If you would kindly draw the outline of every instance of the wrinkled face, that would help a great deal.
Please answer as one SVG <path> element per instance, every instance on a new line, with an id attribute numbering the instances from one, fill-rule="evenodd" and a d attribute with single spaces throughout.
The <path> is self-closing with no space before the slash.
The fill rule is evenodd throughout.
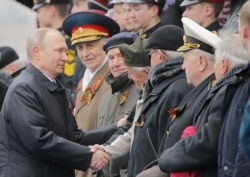
<path id="1" fill-rule="evenodd" d="M 128 31 L 133 31 L 137 32 L 134 27 L 134 25 L 133 21 L 131 17 L 132 6 L 126 3 L 124 3 L 123 6 L 123 12 L 124 10 L 123 17 L 125 22 L 125 26 Z"/>
<path id="2" fill-rule="evenodd" d="M 216 60 L 215 59 L 214 67 L 214 71 L 217 82 L 218 81 L 223 77 L 224 77 L 224 75 L 222 71 L 223 65 L 223 60 L 220 61 Z"/>
<path id="3" fill-rule="evenodd" d="M 164 53 L 159 49 L 152 49 L 149 54 L 150 59 L 151 63 L 151 68 L 153 68 L 159 64 L 165 61 L 165 60 L 162 59 L 163 56 L 164 58 Z"/>
<path id="4" fill-rule="evenodd" d="M 71 11 L 71 13 L 74 13 L 82 11 L 88 10 L 87 0 L 73 0 L 73 5 Z"/>
<path id="5" fill-rule="evenodd" d="M 51 27 L 51 18 L 50 9 L 50 5 L 45 5 L 37 9 L 36 14 L 36 19 L 39 27 Z"/>
<path id="6" fill-rule="evenodd" d="M 47 37 L 44 43 L 44 45 L 38 47 L 37 53 L 39 57 L 39 60 L 35 60 L 35 61 L 43 73 L 44 73 L 52 78 L 56 78 L 56 77 L 64 72 L 64 66 L 67 59 L 66 53 L 67 47 L 66 43 L 64 38 L 60 33 L 50 32 Z"/>
<path id="7" fill-rule="evenodd" d="M 197 86 L 199 83 L 197 76 L 199 76 L 199 56 L 195 55 L 194 54 L 192 51 L 187 51 L 183 53 L 184 57 L 184 60 L 182 65 L 182 69 L 185 70 L 187 80 L 188 84 L 190 84 L 194 86 Z"/>
<path id="8" fill-rule="evenodd" d="M 103 45 L 106 40 L 105 38 L 101 38 L 101 39 L 95 41 L 85 42 L 77 44 L 76 45 L 77 52 L 79 57 L 81 61 L 90 71 L 95 72 L 95 71 L 102 63 L 104 59 L 106 54 L 105 53 L 103 50 Z"/>
<path id="9" fill-rule="evenodd" d="M 185 17 L 189 18 L 197 23 L 202 26 L 204 20 L 204 16 L 205 10 L 203 5 L 201 4 L 203 3 L 196 3 L 198 4 L 189 5 L 191 6 L 186 6 L 186 8 L 182 15 L 184 17 Z"/>
<path id="10" fill-rule="evenodd" d="M 120 28 L 121 31 L 125 29 L 125 22 L 124 17 L 123 4 L 121 3 L 117 4 L 114 4 L 113 9 L 113 19 L 119 24 Z"/>
<path id="11" fill-rule="evenodd" d="M 150 19 L 152 18 L 151 16 L 152 10 L 152 6 L 150 9 L 148 5 L 149 4 L 131 4 L 132 8 L 131 13 L 131 17 L 133 21 L 134 25 L 134 27 L 137 31 L 141 29 L 145 30 L 149 27 Z"/>
<path id="12" fill-rule="evenodd" d="M 147 82 L 148 78 L 148 74 L 146 72 L 142 71 L 135 70 L 133 67 L 126 66 L 128 73 L 128 78 L 134 81 L 134 82 L 136 86 L 137 90 L 142 90 L 143 86 L 143 84 Z"/>
<path id="13" fill-rule="evenodd" d="M 107 53 L 108 60 L 109 64 L 109 68 L 111 73 L 114 77 L 116 77 L 126 72 L 127 70 L 124 63 L 124 58 L 122 54 L 120 52 L 119 48 L 116 47 L 116 48 L 109 49 Z"/>

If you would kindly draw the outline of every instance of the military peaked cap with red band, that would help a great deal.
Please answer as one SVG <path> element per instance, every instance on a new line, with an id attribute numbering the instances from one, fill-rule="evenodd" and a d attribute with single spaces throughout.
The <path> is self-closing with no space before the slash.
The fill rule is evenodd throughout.
<path id="1" fill-rule="evenodd" d="M 94 41 L 99 39 L 102 37 L 106 37 L 108 38 L 120 32 L 120 30 L 119 26 L 114 20 L 107 16 L 106 16 L 104 11 L 96 10 L 89 10 L 87 11 L 83 11 L 69 15 L 67 16 L 63 22 L 62 27 L 64 31 L 67 35 L 71 37 L 71 39 L 72 45 L 83 42 Z"/>

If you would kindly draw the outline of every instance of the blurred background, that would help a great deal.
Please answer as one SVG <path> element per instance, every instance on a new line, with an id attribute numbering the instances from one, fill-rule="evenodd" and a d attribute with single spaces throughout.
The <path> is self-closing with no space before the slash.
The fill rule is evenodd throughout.
<path id="1" fill-rule="evenodd" d="M 7 45 L 13 47 L 17 52 L 22 59 L 26 59 L 26 40 L 29 35 L 36 27 L 36 21 L 35 12 L 30 8 L 34 5 L 32 0 L 14 1 L 16 0 L 0 0 L 0 46 L 5 46 Z"/>

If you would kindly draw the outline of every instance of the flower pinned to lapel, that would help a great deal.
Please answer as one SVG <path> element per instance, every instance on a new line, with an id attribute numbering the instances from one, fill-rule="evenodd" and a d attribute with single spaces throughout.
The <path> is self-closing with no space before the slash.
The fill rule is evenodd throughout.
<path id="1" fill-rule="evenodd" d="M 128 96 L 128 91 L 126 91 L 122 93 L 119 95 L 119 102 L 120 100 L 119 104 L 121 105 L 124 104 L 124 103 Z"/>
<path id="2" fill-rule="evenodd" d="M 169 108 L 168 112 L 170 116 L 172 122 L 173 121 L 174 121 L 179 111 L 179 107 L 176 108 L 170 109 Z"/>
<path id="3" fill-rule="evenodd" d="M 86 101 L 88 106 L 89 104 L 90 106 L 90 104 L 92 100 L 93 95 L 94 97 L 95 91 L 93 88 L 89 87 L 85 90 L 85 91 L 81 99 L 81 101 Z"/>
<path id="4" fill-rule="evenodd" d="M 99 76 L 96 81 L 93 85 L 91 88 L 91 86 L 87 88 L 86 89 L 80 101 L 86 101 L 88 106 L 89 104 L 90 106 L 92 99 L 101 85 L 103 81 L 103 78 L 100 76 Z"/>
<path id="5" fill-rule="evenodd" d="M 70 113 L 70 114 L 74 116 L 74 110 L 73 106 L 69 101 L 68 105 Z"/>
<path id="6" fill-rule="evenodd" d="M 135 121 L 135 127 L 143 127 L 145 122 L 145 118 L 143 113 L 137 121 L 136 123 Z"/>

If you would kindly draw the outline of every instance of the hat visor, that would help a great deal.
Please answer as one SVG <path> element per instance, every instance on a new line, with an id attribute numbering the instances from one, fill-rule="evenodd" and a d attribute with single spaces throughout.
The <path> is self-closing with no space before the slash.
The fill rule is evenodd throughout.
<path id="1" fill-rule="evenodd" d="M 74 45 L 80 43 L 89 42 L 98 40 L 102 38 L 103 37 L 105 36 L 88 36 L 86 37 L 82 37 L 78 39 L 73 39 L 72 41 L 72 45 Z"/>
<path id="2" fill-rule="evenodd" d="M 190 6 L 191 5 L 199 3 L 200 2 L 196 0 L 192 1 L 186 1 L 184 0 L 180 5 L 180 7 Z"/>
<path id="3" fill-rule="evenodd" d="M 129 4 L 127 3 L 134 4 L 138 4 L 147 3 L 151 1 L 146 1 L 144 0 L 145 1 L 141 0 L 125 0 L 124 3 Z M 152 1 L 153 2 L 155 1 L 152 0 Z"/>
<path id="4" fill-rule="evenodd" d="M 36 10 L 45 5 L 43 4 L 36 4 L 31 8 L 34 10 Z"/>
<path id="5" fill-rule="evenodd" d="M 185 52 L 193 49 L 195 48 L 190 48 L 184 45 L 180 47 L 176 50 L 179 52 Z"/>

